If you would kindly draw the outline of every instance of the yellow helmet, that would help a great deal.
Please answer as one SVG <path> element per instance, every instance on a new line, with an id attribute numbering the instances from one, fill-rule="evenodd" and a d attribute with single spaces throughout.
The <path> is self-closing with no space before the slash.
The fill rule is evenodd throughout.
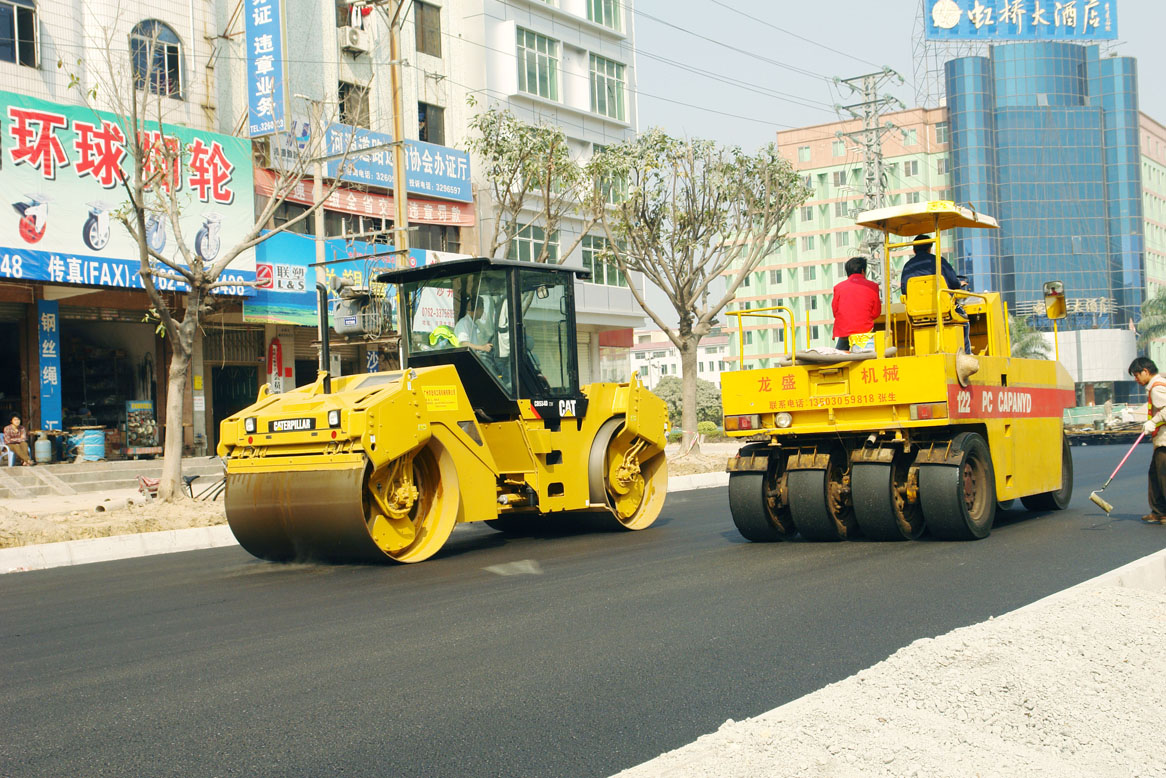
<path id="1" fill-rule="evenodd" d="M 460 345 L 457 337 L 453 329 L 446 325 L 439 325 L 429 334 L 429 342 L 432 347 L 437 347 L 440 341 L 445 340 L 449 346 L 456 347 Z"/>

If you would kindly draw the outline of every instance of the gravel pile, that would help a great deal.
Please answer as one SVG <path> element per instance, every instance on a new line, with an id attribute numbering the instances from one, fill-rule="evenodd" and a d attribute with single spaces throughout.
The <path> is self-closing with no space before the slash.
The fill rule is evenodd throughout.
<path id="1" fill-rule="evenodd" d="M 932 639 L 919 640 L 860 673 L 750 720 L 725 722 L 718 731 L 620 774 L 618 778 L 776 776 L 848 778 L 878 776 L 1057 776 L 1166 776 L 1166 592 L 1114 587 L 1069 590 L 1061 597 Z"/>

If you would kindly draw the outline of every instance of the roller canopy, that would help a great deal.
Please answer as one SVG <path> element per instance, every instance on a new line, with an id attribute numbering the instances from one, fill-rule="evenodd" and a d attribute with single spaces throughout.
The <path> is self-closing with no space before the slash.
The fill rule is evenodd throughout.
<path id="1" fill-rule="evenodd" d="M 956 228 L 998 228 L 998 223 L 993 217 L 979 213 L 970 208 L 957 205 L 951 201 L 932 201 L 925 203 L 894 206 L 862 212 L 856 217 L 856 224 L 902 236 L 911 236 Z"/>

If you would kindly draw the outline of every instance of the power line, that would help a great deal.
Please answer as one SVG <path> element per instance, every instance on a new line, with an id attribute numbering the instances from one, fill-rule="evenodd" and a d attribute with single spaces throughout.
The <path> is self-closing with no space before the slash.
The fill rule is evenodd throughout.
<path id="1" fill-rule="evenodd" d="M 794 72 L 814 79 L 832 83 L 831 79 L 820 74 L 764 56 L 698 33 L 684 27 L 677 25 L 638 9 L 633 9 L 633 12 L 664 26 L 674 29 L 710 43 L 768 64 Z"/>
<path id="2" fill-rule="evenodd" d="M 773 24 L 763 19 L 744 12 L 739 9 L 718 0 L 708 0 L 714 4 L 736 13 L 758 23 L 784 33 L 798 39 L 826 50 L 878 68 L 882 66 L 877 64 L 843 51 L 836 49 Z"/>

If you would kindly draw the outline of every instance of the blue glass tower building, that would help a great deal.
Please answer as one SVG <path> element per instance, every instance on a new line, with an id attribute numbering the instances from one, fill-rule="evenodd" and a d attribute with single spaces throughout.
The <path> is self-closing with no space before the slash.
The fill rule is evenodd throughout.
<path id="1" fill-rule="evenodd" d="M 1042 300 L 1042 284 L 1048 280 L 1062 280 L 1070 296 L 1090 301 L 1087 309 L 1076 312 L 1066 324 L 1073 329 L 1122 326 L 1137 320 L 1145 286 L 1136 60 L 1126 57 L 1100 57 L 1098 47 L 1043 41 L 993 46 L 988 57 L 962 57 L 946 62 L 945 75 L 951 137 L 952 198 L 998 217 L 1000 231 L 957 231 L 955 239 L 958 267 L 971 279 L 974 289 L 1000 291 L 1013 311 Z"/>

